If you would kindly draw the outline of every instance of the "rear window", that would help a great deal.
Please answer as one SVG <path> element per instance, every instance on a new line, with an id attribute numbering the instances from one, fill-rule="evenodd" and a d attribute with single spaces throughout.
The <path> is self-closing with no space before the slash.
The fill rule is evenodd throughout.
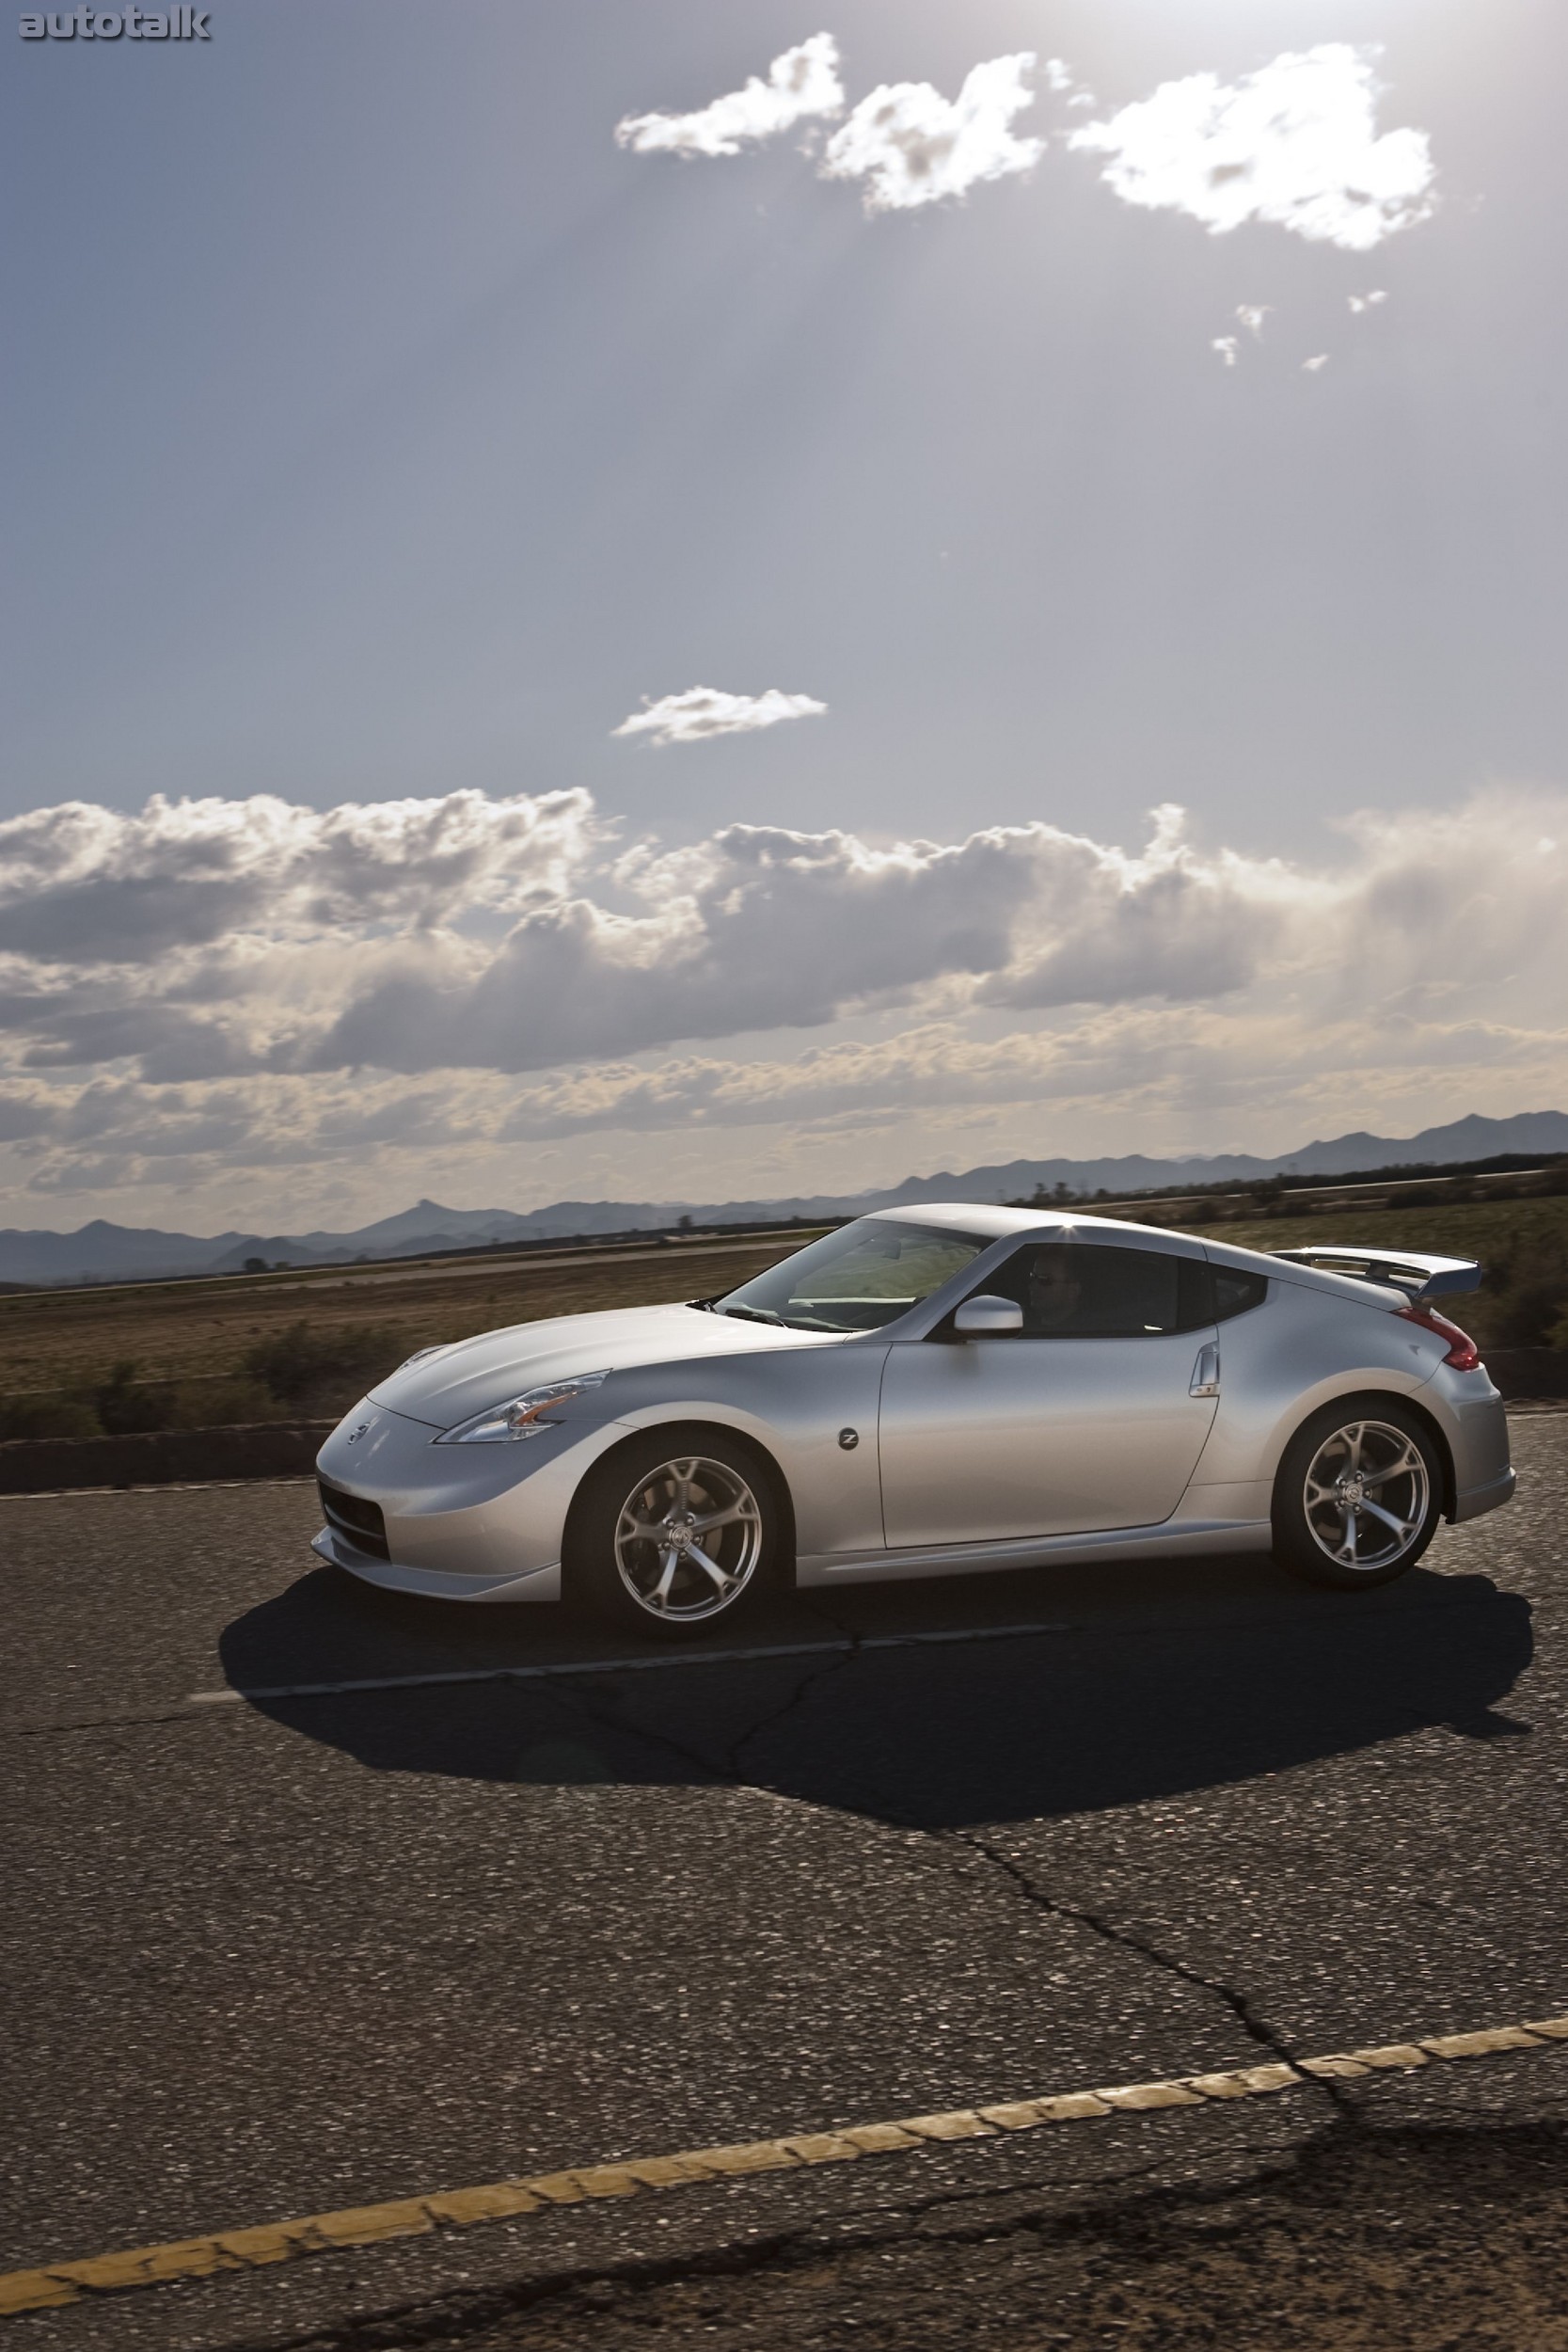
<path id="1" fill-rule="evenodd" d="M 1265 1277 L 1217 1265 L 1210 1269 L 1213 1292 L 1212 1321 L 1220 1322 L 1250 1311 L 1263 1302 L 1267 1295 L 1268 1282 Z"/>

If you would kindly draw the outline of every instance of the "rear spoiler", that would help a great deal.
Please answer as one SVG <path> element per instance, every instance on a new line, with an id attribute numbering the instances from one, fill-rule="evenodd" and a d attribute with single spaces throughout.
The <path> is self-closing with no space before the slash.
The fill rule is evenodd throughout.
<path id="1" fill-rule="evenodd" d="M 1418 1300 L 1474 1291 L 1480 1287 L 1483 1269 L 1478 1262 L 1419 1253 L 1345 1246 L 1321 1246 L 1275 1250 L 1268 1254 L 1326 1272 L 1394 1286 Z"/>

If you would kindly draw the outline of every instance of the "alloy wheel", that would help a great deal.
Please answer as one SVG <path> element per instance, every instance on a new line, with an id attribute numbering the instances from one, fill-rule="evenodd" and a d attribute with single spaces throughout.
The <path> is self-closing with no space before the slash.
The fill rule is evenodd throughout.
<path id="1" fill-rule="evenodd" d="M 1368 1572 L 1387 1567 L 1415 1543 L 1426 1523 L 1431 1493 L 1428 1465 L 1410 1435 L 1401 1428 L 1372 1420 L 1356 1420 L 1329 1434 L 1319 1447 L 1307 1472 L 1302 1498 L 1307 1526 L 1317 1548 L 1340 1569 Z"/>
<path id="2" fill-rule="evenodd" d="M 745 1478 L 733 1467 L 707 1457 L 689 1455 L 670 1460 L 642 1478 L 621 1508 L 614 1534 L 614 1562 L 623 1586 L 641 1609 L 664 1622 L 697 1622 L 728 1608 L 753 1579 L 764 1549 L 762 1507 Z"/>

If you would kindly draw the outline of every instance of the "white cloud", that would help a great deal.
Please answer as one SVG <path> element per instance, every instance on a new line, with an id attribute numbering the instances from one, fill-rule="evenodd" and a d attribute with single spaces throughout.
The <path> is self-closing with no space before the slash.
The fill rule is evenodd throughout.
<path id="1" fill-rule="evenodd" d="M 1014 117 L 1033 103 L 1029 78 L 1036 60 L 1033 53 L 1019 53 L 980 63 L 969 72 L 956 100 L 949 102 L 929 83 L 881 85 L 860 102 L 828 144 L 821 167 L 823 177 L 863 180 L 867 212 L 909 209 L 961 196 L 973 185 L 1031 169 L 1044 149 L 1043 139 L 1016 137 L 1010 127 Z"/>
<path id="2" fill-rule="evenodd" d="M 1381 305 L 1388 299 L 1387 290 L 1376 289 L 1362 294 L 1352 294 L 1347 297 L 1348 306 L 1353 314 L 1362 314 L 1370 309 Z"/>
<path id="3" fill-rule="evenodd" d="M 1212 339 L 1211 346 L 1220 357 L 1224 367 L 1233 368 L 1237 365 L 1240 346 L 1237 337 L 1231 335 Z"/>
<path id="4" fill-rule="evenodd" d="M 772 137 L 809 119 L 837 116 L 846 98 L 838 74 L 839 54 L 834 37 L 823 31 L 772 59 L 766 81 L 752 75 L 741 89 L 721 96 L 699 110 L 682 115 L 653 113 L 625 119 L 616 126 L 616 142 L 638 152 L 669 152 L 688 156 L 716 158 L 739 154 L 746 144 Z"/>
<path id="5" fill-rule="evenodd" d="M 1239 82 L 1226 86 L 1209 72 L 1161 85 L 1150 96 L 1070 134 L 1072 149 L 1107 157 L 1101 178 L 1129 204 L 1186 214 L 1218 235 L 1247 222 L 1271 222 L 1305 238 L 1363 252 L 1431 215 L 1434 172 L 1426 133 L 1409 127 L 1377 134 L 1375 49 L 1329 42 L 1304 53 L 1288 53 Z"/>
<path id="6" fill-rule="evenodd" d="M 460 790 L 438 800 L 348 803 L 322 812 L 261 795 L 245 801 L 151 799 L 136 816 L 81 803 L 67 803 L 0 822 L 0 957 L 22 956 L 45 963 L 135 965 L 257 930 L 278 938 L 319 931 L 323 926 L 396 923 L 429 928 L 466 909 L 516 910 L 539 895 L 557 898 L 587 851 L 593 828 L 592 803 L 582 791 L 497 799 Z"/>
<path id="7" fill-rule="evenodd" d="M 1320 354 L 1308 358 L 1301 363 L 1303 372 L 1315 373 L 1321 372 L 1329 362 L 1330 354 Z"/>
<path id="8" fill-rule="evenodd" d="M 668 695 L 625 720 L 612 733 L 616 738 L 645 734 L 660 744 L 695 742 L 722 735 L 753 731 L 790 720 L 826 713 L 827 705 L 805 694 L 790 694 L 771 688 L 759 696 L 747 696 L 699 686 L 681 693 Z"/>
<path id="9" fill-rule="evenodd" d="M 657 1180 L 691 1198 L 801 1189 L 802 1155 L 834 1146 L 820 1184 L 841 1189 L 860 1135 L 881 1123 L 892 1176 L 947 1149 L 996 1157 L 973 1123 L 995 1116 L 1002 1156 L 1040 1147 L 1044 1105 L 1082 1121 L 1142 1121 L 1138 1142 L 1275 1112 L 1307 1134 L 1327 1119 L 1397 1133 L 1399 1100 L 1428 1117 L 1561 1098 L 1568 1084 L 1568 975 L 1558 946 L 1568 874 L 1568 799 L 1497 792 L 1461 807 L 1358 818 L 1319 863 L 1198 846 L 1168 807 L 1134 850 L 1039 823 L 876 848 L 849 834 L 732 825 L 673 851 L 647 838 L 620 847 L 579 794 L 489 803 L 477 794 L 318 812 L 274 801 L 152 804 L 136 817 L 74 803 L 0 825 L 0 1184 L 71 1194 L 112 1215 L 121 1193 L 207 1185 L 215 1223 L 302 1224 L 299 1184 L 348 1169 L 355 1184 L 438 1191 L 446 1169 L 505 1199 L 540 1196 L 516 1151 L 635 1134 L 665 1137 L 674 1170 L 694 1129 L 776 1137 L 773 1181 L 748 1160 Z M 553 1188 L 627 1192 L 623 1151 L 608 1143 Z"/>
<path id="10" fill-rule="evenodd" d="M 1239 305 L 1235 314 L 1238 320 L 1255 340 L 1262 340 L 1263 322 L 1272 310 L 1272 306 L 1257 305 Z"/>

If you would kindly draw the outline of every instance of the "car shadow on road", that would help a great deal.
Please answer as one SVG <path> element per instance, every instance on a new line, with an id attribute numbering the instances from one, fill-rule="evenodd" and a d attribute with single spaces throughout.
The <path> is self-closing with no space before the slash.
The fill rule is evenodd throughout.
<path id="1" fill-rule="evenodd" d="M 618 1672 L 610 1661 L 636 1645 L 594 1635 L 550 1611 L 467 1612 L 403 1601 L 323 1571 L 232 1622 L 220 1645 L 227 1677 L 260 1712 L 372 1768 L 534 1786 L 750 1784 L 816 1804 L 920 1828 L 1062 1816 L 1250 1780 L 1325 1756 L 1377 1748 L 1436 1725 L 1466 1738 L 1523 1737 L 1529 1728 L 1499 1709 L 1533 1655 L 1528 1604 L 1482 1577 L 1416 1572 L 1383 1591 L 1347 1597 L 1293 1587 L 1266 1562 L 1227 1560 L 1160 1570 L 1108 1565 L 832 1594 L 831 1615 L 802 1595 L 746 1636 L 772 1655 Z M 284 1696 L 278 1686 L 424 1673 L 489 1674 L 544 1663 L 546 1678 Z"/>

